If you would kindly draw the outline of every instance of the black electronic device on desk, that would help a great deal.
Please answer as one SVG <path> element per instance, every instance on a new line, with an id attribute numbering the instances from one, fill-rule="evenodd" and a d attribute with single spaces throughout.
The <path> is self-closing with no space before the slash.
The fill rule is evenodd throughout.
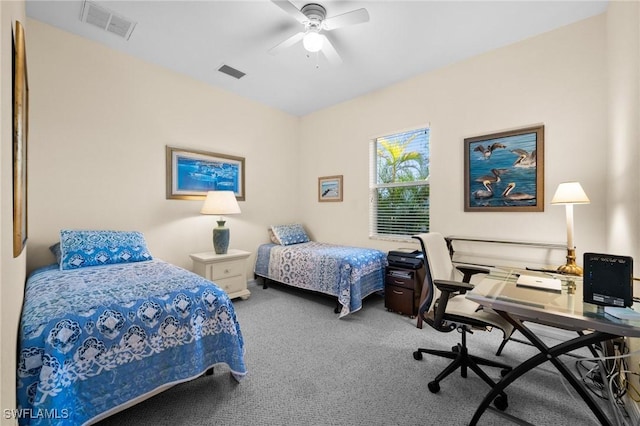
<path id="1" fill-rule="evenodd" d="M 389 251 L 387 257 L 388 264 L 385 275 L 385 306 L 387 310 L 403 314 L 408 315 L 412 318 L 417 315 L 425 272 L 422 251 L 406 249 L 399 249 L 394 251 Z"/>
<path id="2" fill-rule="evenodd" d="M 633 302 L 633 259 L 628 256 L 622 256 L 606 254 L 590 253 L 584 253 L 583 302 L 604 306 L 625 307 L 632 306 Z"/>

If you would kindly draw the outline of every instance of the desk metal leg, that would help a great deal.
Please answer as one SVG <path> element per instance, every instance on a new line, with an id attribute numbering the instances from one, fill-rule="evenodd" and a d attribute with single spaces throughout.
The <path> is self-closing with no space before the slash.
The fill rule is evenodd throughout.
<path id="1" fill-rule="evenodd" d="M 497 312 L 513 325 L 519 331 L 535 346 L 539 349 L 540 353 L 528 359 L 515 368 L 498 382 L 485 397 L 472 418 L 470 425 L 476 425 L 482 415 L 490 405 L 493 400 L 500 394 L 514 381 L 532 369 L 548 361 L 554 365 L 578 393 L 603 425 L 612 425 L 611 421 L 580 381 L 575 377 L 558 357 L 574 350 L 617 337 L 608 333 L 596 332 L 581 335 L 568 341 L 549 347 L 519 320 L 511 317 L 508 313 Z"/>

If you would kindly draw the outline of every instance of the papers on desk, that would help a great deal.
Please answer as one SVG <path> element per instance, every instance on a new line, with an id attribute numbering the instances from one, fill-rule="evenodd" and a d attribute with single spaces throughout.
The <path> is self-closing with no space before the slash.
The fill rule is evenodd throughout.
<path id="1" fill-rule="evenodd" d="M 630 308 L 620 307 L 604 306 L 605 313 L 606 313 L 620 319 L 640 320 L 640 313 Z"/>
<path id="2" fill-rule="evenodd" d="M 552 292 L 561 293 L 561 280 L 556 278 L 550 277 L 544 277 L 529 275 L 520 275 L 516 281 L 516 285 L 520 287 L 524 287 L 543 290 Z"/>

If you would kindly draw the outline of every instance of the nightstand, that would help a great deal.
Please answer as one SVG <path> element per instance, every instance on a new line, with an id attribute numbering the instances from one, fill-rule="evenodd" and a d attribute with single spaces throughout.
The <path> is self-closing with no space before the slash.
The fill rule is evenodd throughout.
<path id="1" fill-rule="evenodd" d="M 227 293 L 231 299 L 239 297 L 245 300 L 249 297 L 250 292 L 247 288 L 246 260 L 251 254 L 250 252 L 234 249 L 229 249 L 226 254 L 217 254 L 213 251 L 193 254 L 188 255 L 192 258 L 194 272 L 215 283 Z"/>

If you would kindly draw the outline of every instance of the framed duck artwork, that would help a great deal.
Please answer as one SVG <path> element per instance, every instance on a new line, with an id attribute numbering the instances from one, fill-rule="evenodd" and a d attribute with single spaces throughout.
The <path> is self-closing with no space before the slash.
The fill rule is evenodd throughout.
<path id="1" fill-rule="evenodd" d="M 464 211 L 515 211 L 538 212 L 544 211 L 544 124 L 464 139 L 465 148 L 464 183 Z"/>

